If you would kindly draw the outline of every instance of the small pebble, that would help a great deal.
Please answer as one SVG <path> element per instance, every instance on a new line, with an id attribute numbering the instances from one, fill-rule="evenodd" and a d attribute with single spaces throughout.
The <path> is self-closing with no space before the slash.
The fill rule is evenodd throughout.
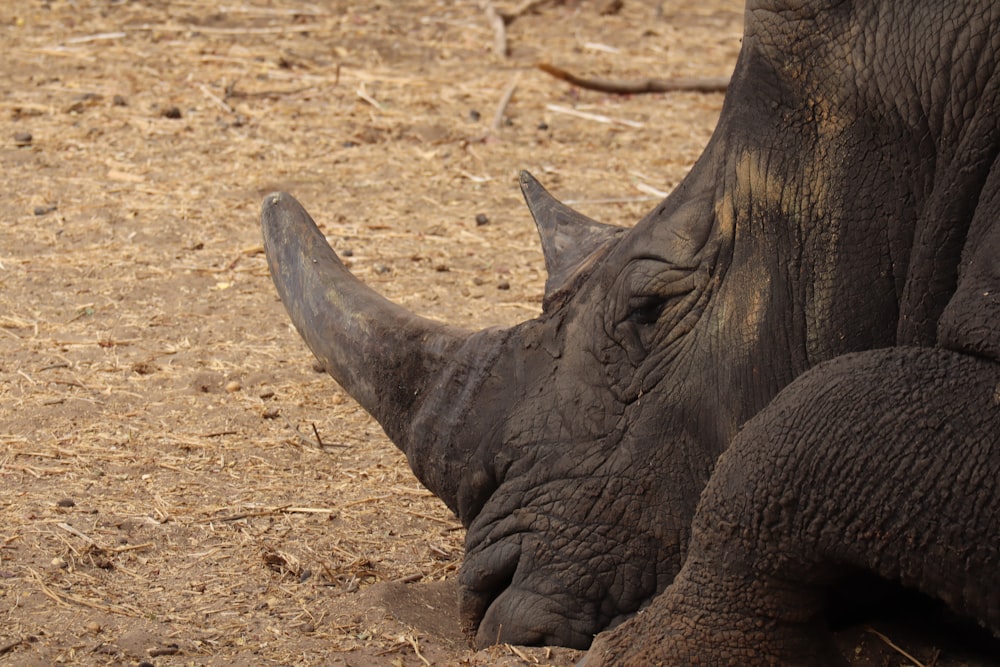
<path id="1" fill-rule="evenodd" d="M 497 289 L 500 290 L 509 290 L 510 288 L 510 283 L 505 280 L 501 280 L 497 285 Z"/>
<path id="2" fill-rule="evenodd" d="M 14 140 L 16 146 L 21 147 L 27 146 L 31 144 L 33 140 L 33 135 L 29 132 L 23 131 L 19 131 L 14 134 Z"/>
<path id="3" fill-rule="evenodd" d="M 481 113 L 474 109 L 469 111 L 469 119 L 474 122 L 478 122 L 481 118 Z"/>
<path id="4" fill-rule="evenodd" d="M 165 118 L 172 119 L 178 119 L 182 118 L 182 113 L 180 109 L 174 105 L 163 110 L 162 114 Z"/>
<path id="5" fill-rule="evenodd" d="M 311 367 L 314 372 L 321 373 L 325 373 L 326 371 L 325 365 L 318 359 L 314 359 Z"/>
<path id="6" fill-rule="evenodd" d="M 309 634 L 313 633 L 315 630 L 315 626 L 310 623 L 306 623 L 300 626 L 300 630 L 304 633 Z"/>
<path id="7" fill-rule="evenodd" d="M 113 96 L 112 102 L 113 106 L 123 107 L 128 105 L 126 98 L 119 94 Z"/>
<path id="8" fill-rule="evenodd" d="M 537 129 L 541 131 L 545 131 L 549 129 L 549 127 L 547 123 L 543 121 L 538 124 Z"/>
<path id="9" fill-rule="evenodd" d="M 230 380 L 225 386 L 225 390 L 229 393 L 234 393 L 239 391 L 243 388 L 240 382 L 236 380 Z"/>
<path id="10" fill-rule="evenodd" d="M 75 506 L 76 504 L 74 500 L 70 498 L 63 498 L 58 500 L 56 504 L 60 507 L 66 508 L 70 508 Z"/>
<path id="11" fill-rule="evenodd" d="M 483 226 L 489 224 L 489 219 L 487 215 L 483 213 L 480 213 L 475 216 L 475 221 L 477 226 Z"/>
<path id="12" fill-rule="evenodd" d="M 51 566 L 59 568 L 66 568 L 68 564 L 65 559 L 60 556 L 55 556 L 51 561 Z"/>
<path id="13" fill-rule="evenodd" d="M 272 390 L 265 390 L 259 394 L 259 399 L 266 400 L 274 397 L 276 393 Z"/>
<path id="14" fill-rule="evenodd" d="M 85 624 L 85 629 L 89 632 L 93 634 L 97 634 L 101 632 L 102 626 L 96 622 L 92 621 Z"/>
<path id="15" fill-rule="evenodd" d="M 280 412 L 279 408 L 273 406 L 265 409 L 261 416 L 265 419 L 275 419 L 279 416 Z"/>
<path id="16" fill-rule="evenodd" d="M 46 215 L 57 210 L 57 205 L 48 205 L 46 206 L 39 206 L 35 207 L 33 212 L 35 216 L 41 216 Z"/>

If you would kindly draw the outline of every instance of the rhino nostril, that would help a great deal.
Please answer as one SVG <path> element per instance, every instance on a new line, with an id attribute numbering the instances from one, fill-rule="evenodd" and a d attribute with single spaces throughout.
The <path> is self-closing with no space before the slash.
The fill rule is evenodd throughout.
<path id="1" fill-rule="evenodd" d="M 457 494 L 457 513 L 464 526 L 468 527 L 481 511 L 498 486 L 494 476 L 483 467 L 477 466 L 461 480 Z"/>

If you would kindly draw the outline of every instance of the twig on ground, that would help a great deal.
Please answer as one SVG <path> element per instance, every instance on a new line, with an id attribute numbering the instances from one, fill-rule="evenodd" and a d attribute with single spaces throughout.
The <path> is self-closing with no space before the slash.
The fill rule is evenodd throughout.
<path id="1" fill-rule="evenodd" d="M 326 508 L 300 507 L 296 507 L 288 505 L 266 508 L 249 511 L 241 512 L 227 516 L 206 518 L 193 522 L 197 524 L 202 524 L 216 522 L 229 522 L 236 521 L 248 518 L 256 518 L 281 514 L 333 514 L 334 510 Z"/>
<path id="2" fill-rule="evenodd" d="M 224 100 L 213 93 L 203 84 L 199 84 L 199 88 L 206 97 L 213 102 L 229 113 L 233 113 L 234 109 Z"/>
<path id="3" fill-rule="evenodd" d="M 548 63 L 538 63 L 537 68 L 559 79 L 585 89 L 616 94 L 635 94 L 669 92 L 702 92 L 707 93 L 726 92 L 730 77 L 699 77 L 693 78 L 683 77 L 668 79 L 651 78 L 637 81 L 624 81 L 600 79 L 591 79 L 577 76 L 563 69 Z"/>
<path id="4" fill-rule="evenodd" d="M 86 542 L 90 545 L 101 550 L 101 547 L 91 538 L 77 529 L 68 524 L 60 522 L 61 523 L 56 523 L 56 526 L 78 537 Z"/>
<path id="5" fill-rule="evenodd" d="M 322 449 L 325 447 L 315 423 L 311 422 L 310 424 L 316 439 L 316 443 L 319 448 Z"/>
<path id="6" fill-rule="evenodd" d="M 485 12 L 488 21 L 494 33 L 494 52 L 501 57 L 507 57 L 509 52 L 506 31 L 506 23 L 502 16 L 498 13 L 493 4 L 490 0 L 484 0 L 481 5 Z"/>
<path id="7" fill-rule="evenodd" d="M 190 24 L 146 24 L 128 26 L 131 31 L 176 32 L 194 32 L 213 35 L 266 35 L 309 32 L 317 31 L 320 27 L 317 23 L 310 24 L 241 28 L 216 27 Z"/>
<path id="8" fill-rule="evenodd" d="M 137 610 L 120 605 L 100 603 L 75 594 L 55 591 L 45 585 L 40 574 L 33 569 L 27 568 L 35 582 L 44 594 L 61 606 L 72 607 L 70 603 L 97 610 L 129 617 L 136 617 L 140 615 Z"/>
<path id="9" fill-rule="evenodd" d="M 356 92 L 357 96 L 361 99 L 380 111 L 384 110 L 383 105 L 376 100 L 370 95 L 369 95 L 364 88 L 363 82 Z"/>
<path id="10" fill-rule="evenodd" d="M 885 635 L 871 627 L 866 627 L 866 631 L 874 635 L 889 647 L 913 663 L 917 667 L 926 667 L 925 665 L 903 649 L 894 643 Z"/>
<path id="11" fill-rule="evenodd" d="M 125 38 L 128 34 L 124 32 L 103 32 L 105 33 L 100 33 L 76 37 L 66 40 L 66 44 L 80 44 L 97 41 L 115 40 Z"/>
<path id="12" fill-rule="evenodd" d="M 547 104 L 546 108 L 551 111 L 573 116 L 584 119 L 607 124 L 619 124 L 635 128 L 639 128 L 643 127 L 643 123 L 626 119 L 620 119 L 607 116 L 600 114 L 595 114 L 581 111 L 568 107 L 552 104 Z"/>
<path id="13" fill-rule="evenodd" d="M 0 647 L 0 656 L 3 656 L 27 641 L 24 639 L 17 639 L 17 640 Z"/>
<path id="14" fill-rule="evenodd" d="M 299 431 L 298 427 L 293 424 L 288 418 L 283 415 L 282 416 L 286 423 L 295 433 L 301 442 L 303 444 L 311 448 L 318 448 L 322 449 L 322 446 L 311 441 Z"/>
<path id="15" fill-rule="evenodd" d="M 511 100 L 517 88 L 519 77 L 519 73 L 515 75 L 505 90 L 498 105 L 491 127 L 494 132 L 498 132 L 502 129 L 504 116 Z"/>
<path id="16" fill-rule="evenodd" d="M 412 635 L 406 635 L 405 638 L 410 645 L 413 649 L 415 654 L 423 663 L 429 667 L 431 667 L 431 663 L 421 654 L 417 641 Z"/>

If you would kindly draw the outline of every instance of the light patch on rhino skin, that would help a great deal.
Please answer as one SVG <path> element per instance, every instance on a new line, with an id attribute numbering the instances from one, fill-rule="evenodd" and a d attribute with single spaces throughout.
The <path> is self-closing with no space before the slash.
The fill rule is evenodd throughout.
<path id="1" fill-rule="evenodd" d="M 754 221 L 748 219 L 756 213 L 780 207 L 781 195 L 780 179 L 770 175 L 759 153 L 746 150 L 738 159 L 735 171 L 735 187 L 727 187 L 716 202 L 714 211 L 719 233 L 724 239 L 733 239 L 739 225 L 741 233 L 760 233 L 761 229 L 754 230 Z M 724 298 L 719 301 L 719 321 L 735 323 L 737 336 L 733 341 L 741 341 L 749 345 L 760 337 L 770 302 L 771 276 L 766 274 L 766 267 L 758 262 L 749 266 L 744 264 L 740 267 L 743 271 L 752 270 L 756 273 L 763 271 L 763 275 L 728 275 L 726 280 L 732 280 L 740 293 L 737 298 Z M 754 289 L 742 290 L 738 288 L 754 284 Z"/>
<path id="2" fill-rule="evenodd" d="M 1000 406 L 1000 383 L 994 388 L 993 400 L 994 404 Z"/>

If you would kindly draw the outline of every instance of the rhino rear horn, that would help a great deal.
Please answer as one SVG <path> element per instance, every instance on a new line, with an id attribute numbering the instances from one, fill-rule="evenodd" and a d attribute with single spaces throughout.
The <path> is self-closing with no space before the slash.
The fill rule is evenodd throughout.
<path id="1" fill-rule="evenodd" d="M 576 211 L 557 200 L 528 171 L 521 171 L 519 180 L 523 196 L 536 224 L 542 243 L 545 263 L 548 276 L 545 285 L 545 295 L 548 299 L 573 276 L 594 253 L 625 232 L 625 228 L 598 222 Z"/>
<path id="2" fill-rule="evenodd" d="M 452 354 L 469 336 L 467 332 L 419 317 L 384 298 L 355 278 L 341 262 L 305 209 L 287 193 L 273 193 L 263 200 L 261 216 L 265 250 L 272 279 L 295 327 L 330 375 L 378 421 L 392 440 L 409 455 L 412 445 L 408 427 L 413 413 L 428 388 L 438 376 Z"/>

